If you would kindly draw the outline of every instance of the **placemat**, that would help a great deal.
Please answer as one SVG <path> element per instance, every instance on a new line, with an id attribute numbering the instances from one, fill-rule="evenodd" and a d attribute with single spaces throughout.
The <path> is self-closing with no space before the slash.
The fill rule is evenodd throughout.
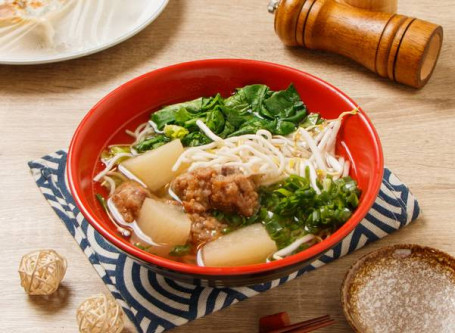
<path id="1" fill-rule="evenodd" d="M 418 203 L 409 190 L 389 169 L 385 168 L 382 185 L 378 196 L 371 210 L 358 226 L 342 242 L 305 268 L 286 277 L 266 283 L 247 287 L 227 288 L 216 288 L 191 285 L 171 280 L 156 274 L 132 260 L 104 240 L 101 236 L 85 219 L 78 209 L 69 191 L 65 175 L 67 151 L 61 150 L 28 163 L 32 174 L 40 190 L 81 248 L 112 294 L 120 304 L 139 332 L 162 332 L 224 308 L 282 284 L 332 261 L 387 235 L 405 226 L 417 218 L 420 212 Z"/>

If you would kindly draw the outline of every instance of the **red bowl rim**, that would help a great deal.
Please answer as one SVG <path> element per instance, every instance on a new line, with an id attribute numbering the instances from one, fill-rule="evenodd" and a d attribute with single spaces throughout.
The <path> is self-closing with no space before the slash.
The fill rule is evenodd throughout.
<path id="1" fill-rule="evenodd" d="M 366 215 L 374 203 L 382 183 L 384 162 L 382 149 L 379 137 L 372 123 L 363 110 L 359 107 L 359 114 L 367 124 L 367 129 L 372 137 L 375 148 L 375 164 L 372 173 L 372 191 L 366 193 L 362 202 L 348 221 L 331 236 L 319 243 L 303 251 L 288 257 L 273 262 L 233 267 L 206 267 L 182 263 L 154 255 L 141 250 L 133 245 L 123 241 L 117 236 L 104 229 L 97 219 L 82 203 L 79 195 L 82 191 L 80 185 L 74 181 L 76 177 L 76 160 L 72 158 L 74 151 L 78 149 L 78 142 L 81 131 L 100 105 L 124 88 L 146 77 L 172 69 L 179 70 L 193 69 L 207 65 L 237 65 L 242 64 L 246 65 L 253 64 L 294 72 L 299 75 L 307 76 L 327 87 L 355 108 L 357 104 L 350 98 L 336 87 L 315 76 L 291 67 L 263 61 L 243 59 L 208 59 L 185 62 L 157 69 L 137 77 L 123 84 L 108 94 L 95 105 L 85 116 L 77 128 L 70 144 L 68 152 L 67 169 L 67 174 L 70 190 L 79 209 L 93 227 L 107 240 L 122 251 L 138 259 L 169 270 L 194 275 L 219 276 L 231 276 L 262 273 L 273 270 L 281 269 L 315 257 L 330 249 L 337 244 L 351 232 L 361 221 Z"/>

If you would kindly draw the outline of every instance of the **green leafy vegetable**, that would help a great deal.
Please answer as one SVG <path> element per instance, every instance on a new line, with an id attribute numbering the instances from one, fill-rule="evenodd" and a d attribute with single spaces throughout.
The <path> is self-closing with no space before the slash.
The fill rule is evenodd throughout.
<path id="1" fill-rule="evenodd" d="M 255 213 L 252 217 L 247 217 L 234 213 L 225 213 L 217 210 L 213 210 L 212 214 L 216 219 L 228 225 L 228 227 L 222 232 L 225 234 L 235 230 L 241 227 L 244 227 L 254 223 L 259 222 L 260 215 Z"/>
<path id="2" fill-rule="evenodd" d="M 225 117 L 223 113 L 219 107 L 215 108 L 207 113 L 206 120 L 205 122 L 210 129 L 214 132 L 216 133 L 220 133 L 224 130 L 225 124 Z"/>
<path id="3" fill-rule="evenodd" d="M 211 141 L 206 135 L 200 132 L 193 132 L 185 136 L 181 141 L 183 146 L 187 147 L 191 147 L 198 146 L 210 143 Z"/>
<path id="4" fill-rule="evenodd" d="M 178 245 L 173 248 L 169 253 L 169 255 L 174 256 L 180 257 L 186 255 L 190 253 L 191 248 L 190 244 L 185 244 L 187 245 Z"/>
<path id="5" fill-rule="evenodd" d="M 292 84 L 285 90 L 274 92 L 264 85 L 251 85 L 237 90 L 234 95 L 225 100 L 225 107 L 223 110 L 226 114 L 227 120 L 236 127 L 236 131 L 229 136 L 255 133 L 260 129 L 268 129 L 272 134 L 283 135 L 287 135 L 295 131 L 296 127 L 305 117 L 307 113 L 306 108 L 300 97 Z"/>
<path id="6" fill-rule="evenodd" d="M 300 126 L 304 128 L 321 124 L 325 121 L 324 120 L 318 113 L 310 113 L 306 118 L 305 120 Z"/>
<path id="7" fill-rule="evenodd" d="M 151 138 L 146 138 L 134 148 L 139 152 L 154 149 L 166 142 L 163 136 L 169 139 L 179 138 L 184 146 L 197 146 L 206 144 L 212 141 L 202 133 L 196 123 L 197 119 L 203 121 L 214 133 L 222 138 L 255 133 L 261 129 L 265 129 L 276 135 L 287 135 L 295 131 L 297 127 L 306 117 L 306 108 L 292 84 L 285 90 L 273 91 L 265 85 L 256 84 L 237 89 L 233 95 L 225 99 L 220 94 L 210 97 L 203 97 L 190 101 L 167 106 L 151 115 L 151 119 L 159 130 L 164 130 L 164 135 L 160 134 Z"/>
<path id="8" fill-rule="evenodd" d="M 323 182 L 320 195 L 310 185 L 309 178 L 292 175 L 280 183 L 261 189 L 261 207 L 269 212 L 263 221 L 272 237 L 277 243 L 279 248 L 289 245 L 296 239 L 306 233 L 318 233 L 323 230 L 332 232 L 348 220 L 358 205 L 360 192 L 355 181 L 349 177 L 333 180 L 327 177 Z"/>
<path id="9" fill-rule="evenodd" d="M 159 111 L 152 114 L 150 119 L 155 122 L 159 130 L 162 130 L 166 124 L 175 124 L 183 125 L 182 122 L 184 123 L 184 119 L 185 118 L 180 118 L 180 121 L 176 122 L 176 115 L 178 112 L 181 117 L 184 115 L 190 119 L 192 118 L 192 114 L 197 114 L 201 110 L 203 98 L 199 98 L 188 102 L 180 103 L 168 106 L 163 108 Z"/>
<path id="10" fill-rule="evenodd" d="M 134 148 L 138 153 L 142 153 L 146 151 L 155 149 L 171 141 L 171 139 L 165 135 L 160 134 L 160 135 L 155 136 L 147 138 L 135 145 Z"/>

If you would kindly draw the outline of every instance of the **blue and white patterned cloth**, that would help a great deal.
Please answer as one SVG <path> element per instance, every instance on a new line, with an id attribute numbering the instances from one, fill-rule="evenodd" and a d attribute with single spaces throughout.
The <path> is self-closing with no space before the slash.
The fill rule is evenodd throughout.
<path id="1" fill-rule="evenodd" d="M 198 286 L 181 283 L 162 277 L 145 268 L 117 250 L 103 239 L 85 219 L 78 209 L 69 191 L 65 177 L 66 151 L 59 151 L 29 163 L 29 167 L 40 190 L 81 248 L 102 279 L 136 327 L 139 332 L 161 332 L 186 323 L 275 287 L 358 249 L 403 227 L 418 217 L 420 211 L 418 203 L 405 185 L 387 169 L 384 170 L 384 177 L 380 192 L 372 208 L 359 226 L 339 244 L 310 265 L 305 268 L 286 277 L 267 283 L 248 287 L 230 288 L 215 288 Z"/>

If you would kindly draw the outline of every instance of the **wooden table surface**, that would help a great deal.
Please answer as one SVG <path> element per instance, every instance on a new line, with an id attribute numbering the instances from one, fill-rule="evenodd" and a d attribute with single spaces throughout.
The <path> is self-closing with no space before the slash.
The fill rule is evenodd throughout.
<path id="1" fill-rule="evenodd" d="M 0 156 L 2 160 L 0 171 L 0 221 L 3 231 L 0 235 L 1 266 L 0 271 L 0 331 L 8 332 L 77 332 L 75 310 L 84 299 L 95 293 L 107 291 L 98 275 L 38 190 L 29 172 L 27 162 L 59 149 L 66 148 L 77 125 L 88 110 L 101 98 L 119 85 L 143 73 L 175 63 L 202 58 L 247 58 L 270 61 L 298 68 L 318 76 L 340 88 L 360 104 L 373 121 L 382 140 L 386 163 L 412 190 L 419 200 L 423 212 L 419 220 L 403 230 L 280 287 L 178 328 L 173 332 L 254 332 L 259 316 L 287 310 L 294 322 L 326 314 L 332 315 L 338 323 L 324 332 L 345 332 L 350 330 L 342 314 L 339 298 L 340 285 L 345 272 L 356 259 L 374 249 L 397 243 L 413 243 L 434 246 L 455 256 L 455 149 L 455 56 L 455 7 L 452 0 L 401 0 L 399 12 L 438 23 L 444 27 L 445 40 L 438 65 L 430 82 L 421 90 L 414 90 L 380 78 L 349 60 L 331 54 L 283 47 L 273 31 L 273 16 L 266 12 L 267 0 L 190 0 L 172 0 L 157 20 L 137 36 L 115 47 L 91 56 L 61 63 L 36 66 L 0 66 Z M 17 271 L 21 256 L 29 251 L 41 248 L 54 248 L 69 260 L 69 268 L 62 287 L 63 297 L 43 298 L 27 296 L 21 288 Z M 128 323 L 126 331 L 133 332 L 134 328 Z"/>

